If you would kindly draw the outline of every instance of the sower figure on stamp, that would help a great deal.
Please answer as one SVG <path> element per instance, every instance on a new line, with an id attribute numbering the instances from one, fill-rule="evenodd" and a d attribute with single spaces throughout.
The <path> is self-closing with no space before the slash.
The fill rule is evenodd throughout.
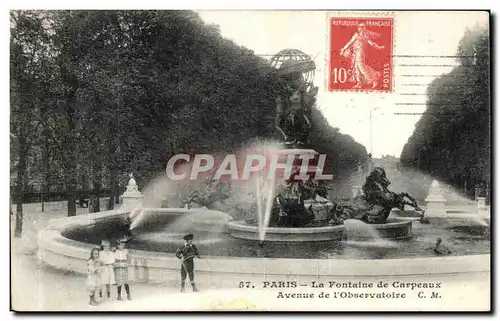
<path id="1" fill-rule="evenodd" d="M 198 292 L 194 279 L 194 257 L 201 258 L 196 247 L 192 242 L 194 237 L 193 234 L 189 234 L 183 237 L 185 243 L 183 247 L 177 249 L 176 253 L 176 257 L 182 260 L 181 267 L 181 292 L 185 292 L 185 281 L 188 274 L 192 286 L 193 292 Z"/>
<path id="2" fill-rule="evenodd" d="M 376 88 L 380 77 L 380 73 L 367 65 L 366 58 L 366 53 L 368 45 L 378 50 L 384 49 L 384 46 L 380 46 L 373 41 L 380 34 L 367 30 L 364 23 L 360 23 L 357 28 L 357 32 L 352 37 L 348 43 L 341 49 L 340 53 L 341 55 L 351 59 L 351 76 L 349 80 L 350 82 L 354 82 L 357 84 L 352 88 L 361 88 L 362 83 L 371 84 L 372 88 Z"/>

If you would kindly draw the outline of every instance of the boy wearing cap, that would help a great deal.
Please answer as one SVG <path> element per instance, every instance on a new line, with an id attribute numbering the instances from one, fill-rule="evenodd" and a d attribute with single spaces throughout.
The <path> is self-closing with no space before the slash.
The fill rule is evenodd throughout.
<path id="1" fill-rule="evenodd" d="M 198 251 L 196 247 L 192 242 L 194 236 L 191 234 L 187 234 L 189 235 L 184 236 L 185 243 L 183 247 L 177 249 L 176 254 L 177 258 L 182 259 L 181 268 L 181 292 L 185 292 L 185 281 L 188 274 L 194 292 L 198 292 L 197 288 L 194 281 L 194 257 L 200 258 Z"/>

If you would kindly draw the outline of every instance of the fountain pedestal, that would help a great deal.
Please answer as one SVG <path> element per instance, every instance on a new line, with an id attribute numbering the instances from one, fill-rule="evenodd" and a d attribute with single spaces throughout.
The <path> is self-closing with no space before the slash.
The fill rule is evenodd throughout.
<path id="1" fill-rule="evenodd" d="M 265 242 L 308 242 L 331 241 L 341 241 L 345 234 L 345 225 L 337 225 L 335 226 L 309 227 L 291 228 L 271 227 L 266 229 Z M 394 219 L 382 224 L 370 224 L 369 226 L 377 232 L 380 238 L 385 239 L 405 239 L 411 237 L 412 229 L 412 221 L 406 220 L 400 220 Z M 241 239 L 252 240 L 262 240 L 259 233 L 259 227 L 250 225 L 243 221 L 230 221 L 226 226 L 232 237 Z"/>
<path id="2" fill-rule="evenodd" d="M 306 208 L 310 208 L 313 212 L 315 217 L 314 221 L 320 222 L 323 221 L 328 221 L 329 210 L 333 209 L 334 204 L 328 200 L 320 198 L 316 200 L 313 199 L 304 201 Z"/>
<path id="3" fill-rule="evenodd" d="M 444 194 L 438 182 L 434 179 L 429 190 L 429 194 L 425 200 L 427 204 L 426 209 L 425 216 L 429 218 L 433 217 L 434 218 L 446 218 L 447 216 L 445 205 L 446 201 Z"/>
<path id="4" fill-rule="evenodd" d="M 484 197 L 477 197 L 477 207 L 479 211 L 483 211 L 487 209 L 486 202 L 486 198 Z"/>
<path id="5" fill-rule="evenodd" d="M 318 165 L 319 160 L 318 157 L 319 154 L 314 150 L 310 149 L 285 149 L 279 151 L 280 156 L 279 158 L 282 163 L 287 161 L 288 156 L 294 155 L 292 173 L 290 177 L 290 181 L 305 180 L 299 176 L 297 170 L 305 170 L 300 166 L 307 166 L 305 172 L 302 174 L 306 174 L 309 180 L 321 180 L 328 176 L 323 174 L 324 168 L 324 163 Z M 326 198 L 315 195 L 313 199 L 304 200 L 305 207 L 312 210 L 314 215 L 314 221 L 319 222 L 328 220 L 329 210 L 335 205 Z M 309 160 L 305 164 L 304 158 Z"/>
<path id="6" fill-rule="evenodd" d="M 486 204 L 486 198 L 484 197 L 477 197 L 477 211 L 478 215 L 482 217 L 489 218 L 490 214 L 490 209 Z"/>
<path id="7" fill-rule="evenodd" d="M 136 209 L 143 207 L 142 201 L 143 197 L 142 193 L 138 189 L 137 184 L 132 174 L 130 174 L 130 179 L 127 186 L 127 190 L 122 194 L 123 203 L 123 207 L 124 211 L 128 212 L 132 212 Z"/>

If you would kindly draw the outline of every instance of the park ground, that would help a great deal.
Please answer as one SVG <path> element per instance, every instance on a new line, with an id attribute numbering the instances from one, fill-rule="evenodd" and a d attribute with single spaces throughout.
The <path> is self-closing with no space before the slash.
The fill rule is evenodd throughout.
<path id="1" fill-rule="evenodd" d="M 199 283 L 202 289 L 202 293 L 191 293 L 188 285 L 188 293 L 182 294 L 174 284 L 132 284 L 133 301 L 124 302 L 118 301 L 104 302 L 96 307 L 88 306 L 89 298 L 85 286 L 85 276 L 53 269 L 42 264 L 37 258 L 37 233 L 52 219 L 65 217 L 66 213 L 66 202 L 51 202 L 45 204 L 45 212 L 41 213 L 41 203 L 24 204 L 23 237 L 15 238 L 11 235 L 11 309 L 19 311 L 130 311 L 153 310 L 173 311 L 206 310 L 266 310 L 279 308 L 273 291 L 244 292 L 240 289 L 229 289 L 222 285 L 224 280 L 211 280 L 210 286 L 200 278 Z M 424 301 L 429 310 L 438 310 L 467 305 L 471 309 L 488 310 L 490 301 L 485 297 L 472 304 L 466 293 L 478 293 L 489 294 L 490 272 L 466 275 L 467 283 L 462 283 L 464 276 L 451 275 L 432 277 L 426 277 L 425 281 L 439 280 L 451 282 L 447 292 L 464 294 L 456 301 Z M 314 305 L 320 302 L 303 300 L 290 302 L 280 308 L 284 310 L 307 310 L 311 309 L 360 310 L 359 301 L 345 301 L 340 305 Z M 389 305 L 368 302 L 364 307 L 369 310 L 384 310 L 389 309 L 406 310 L 411 308 L 407 303 L 387 301 Z M 88 213 L 87 208 L 78 208 L 77 215 Z M 112 296 L 116 299 L 116 289 L 112 289 Z M 408 277 L 408 281 L 414 281 L 416 277 Z M 11 218 L 11 227 L 14 227 L 14 218 Z M 463 299 L 465 304 L 456 304 Z M 377 278 L 372 281 L 378 281 L 384 278 Z"/>
<path id="2" fill-rule="evenodd" d="M 85 276 L 52 269 L 43 265 L 37 258 L 37 233 L 52 219 L 65 217 L 65 202 L 50 202 L 45 204 L 45 210 L 42 214 L 40 203 L 24 204 L 23 236 L 19 238 L 11 237 L 11 269 L 12 273 L 11 284 L 11 296 L 12 308 L 22 310 L 93 310 L 88 304 L 89 300 L 88 293 L 85 289 Z M 147 284 L 134 284 L 132 288 L 133 296 L 138 298 L 161 295 L 167 292 L 178 292 L 178 289 L 166 286 Z M 89 213 L 87 208 L 77 208 L 77 215 Z M 12 217 L 10 226 L 14 227 L 14 221 Z M 116 289 L 113 294 L 116 295 Z"/>

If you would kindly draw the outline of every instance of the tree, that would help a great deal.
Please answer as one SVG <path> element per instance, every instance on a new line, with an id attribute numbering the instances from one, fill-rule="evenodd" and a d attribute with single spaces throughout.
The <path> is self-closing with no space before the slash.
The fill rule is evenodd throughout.
<path id="1" fill-rule="evenodd" d="M 467 31 L 460 43 L 457 52 L 459 63 L 450 73 L 434 80 L 428 88 L 428 108 L 417 124 L 413 134 L 409 139 L 402 152 L 401 159 L 403 165 L 418 169 L 461 189 L 466 185 L 470 186 L 485 183 L 489 185 L 490 177 L 490 105 L 489 46 L 489 35 L 487 29 L 477 29 Z"/>
<path id="2" fill-rule="evenodd" d="M 16 221 L 15 236 L 19 238 L 22 234 L 22 227 L 24 191 L 28 181 L 28 168 L 30 152 L 37 139 L 37 135 L 39 128 L 39 123 L 37 115 L 40 108 L 45 102 L 41 93 L 45 88 L 42 80 L 45 71 L 44 60 L 47 55 L 48 35 L 44 24 L 46 20 L 45 16 L 32 11 L 26 11 L 22 14 L 11 13 L 11 78 L 11 148 L 13 155 L 10 165 L 15 167 L 17 176 L 15 185 L 16 203 Z"/>
<path id="3" fill-rule="evenodd" d="M 179 149 L 208 153 L 237 151 L 253 138 L 270 139 L 274 136 L 274 95 L 275 80 L 267 76 L 268 62 L 220 35 L 218 27 L 204 24 L 197 13 L 189 11 L 59 11 L 15 12 L 25 20 L 38 22 L 24 27 L 31 32 L 22 32 L 19 26 L 12 30 L 13 35 L 22 40 L 18 46 L 30 48 L 43 43 L 34 63 L 29 61 L 30 55 L 13 45 L 11 54 L 18 60 L 10 67 L 19 69 L 11 84 L 13 105 L 12 153 L 20 183 L 40 178 L 43 190 L 60 181 L 67 197 L 69 216 L 75 215 L 77 186 L 92 181 L 95 195 L 99 198 L 102 184 L 107 183 L 110 188 L 110 201 L 107 208 L 112 209 L 119 193 L 119 182 L 132 171 L 140 185 L 164 172 L 167 159 Z M 351 138 L 330 127 L 319 110 L 314 110 L 314 128 L 311 139 L 317 151 L 327 153 L 336 171 L 347 174 L 356 167 L 356 162 L 366 157 L 366 150 Z M 34 123 L 20 126 L 29 112 Z M 31 133 L 36 138 L 26 143 L 21 139 Z M 36 90 L 27 90 L 27 85 L 36 86 Z"/>

